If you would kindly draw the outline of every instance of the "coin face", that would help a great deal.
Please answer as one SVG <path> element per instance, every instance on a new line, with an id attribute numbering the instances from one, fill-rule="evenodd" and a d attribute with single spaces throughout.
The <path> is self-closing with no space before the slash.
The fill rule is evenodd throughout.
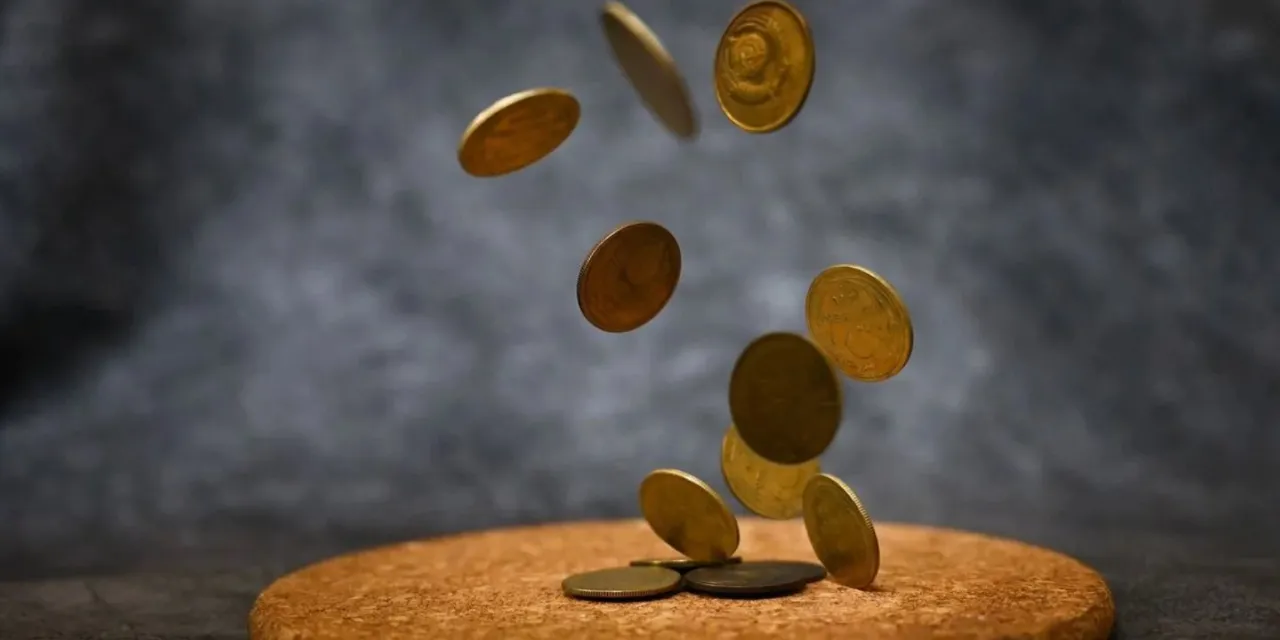
<path id="1" fill-rule="evenodd" d="M 686 84 L 673 59 L 659 39 L 642 20 L 620 2 L 607 2 L 602 11 L 601 19 L 605 36 L 613 51 L 616 61 L 647 107 L 664 126 L 677 137 L 688 139 L 696 137 L 698 128 L 695 114 Z"/>
<path id="2" fill-rule="evenodd" d="M 815 553 L 835 582 L 855 588 L 870 586 L 879 571 L 880 554 L 877 536 L 870 518 L 855 494 L 844 482 L 828 474 L 820 474 L 811 479 L 804 493 L 804 521 L 807 534 Z"/>
<path id="3" fill-rule="evenodd" d="M 834 438 L 842 416 L 842 396 L 840 382 L 831 364 L 814 344 L 798 334 L 778 332 L 761 336 L 747 346 L 737 360 L 731 375 L 729 394 L 729 405 L 733 421 L 742 440 L 751 450 L 766 460 L 779 464 L 796 465 L 812 460 L 824 452 Z"/>
<path id="4" fill-rule="evenodd" d="M 820 462 L 815 459 L 795 465 L 785 465 L 772 462 L 757 454 L 746 445 L 735 427 L 731 425 L 726 432 L 722 442 L 721 468 L 726 483 L 733 494 L 748 510 L 763 517 L 775 519 L 790 519 L 800 515 L 803 507 L 803 493 L 809 479 L 820 472 Z"/>
<path id="5" fill-rule="evenodd" d="M 908 309 L 892 286 L 880 276 L 862 267 L 850 265 L 837 265 L 825 269 L 813 280 L 807 293 L 805 306 L 808 329 L 814 340 L 845 374 L 856 380 L 871 382 L 886 380 L 896 375 L 905 367 L 911 356 L 913 348 L 913 329 Z"/>
<path id="6" fill-rule="evenodd" d="M 740 556 L 734 556 L 718 561 L 699 561 L 688 558 L 651 558 L 635 560 L 630 563 L 631 566 L 660 566 L 683 573 L 694 569 L 740 563 L 742 560 Z"/>
<path id="7" fill-rule="evenodd" d="M 564 594 L 578 598 L 604 600 L 630 600 L 668 595 L 673 594 L 680 589 L 682 577 L 678 572 L 662 567 L 640 567 L 633 566 L 606 569 L 576 574 L 564 579 L 562 583 Z"/>
<path id="8" fill-rule="evenodd" d="M 696 561 L 723 561 L 732 556 L 739 543 L 739 531 L 736 517 L 716 492 L 698 478 L 678 470 L 660 469 L 652 472 L 642 481 L 639 492 L 640 504 L 643 516 L 657 536 L 680 553 Z"/>
<path id="9" fill-rule="evenodd" d="M 465 172 L 477 177 L 493 177 L 512 173 L 533 164 L 551 153 L 565 141 L 577 126 L 580 116 L 580 104 L 573 95 L 560 89 L 543 88 L 529 90 L 514 94 L 499 100 L 476 116 L 464 133 L 459 144 L 458 160 Z"/>
<path id="10" fill-rule="evenodd" d="M 799 113 L 809 93 L 815 71 L 815 51 L 810 29 L 802 15 L 791 5 L 780 0 L 761 0 L 744 7 L 731 21 L 720 40 L 714 63 L 716 98 L 725 116 L 741 129 L 754 133 L 767 133 L 784 127 Z"/>
<path id="11" fill-rule="evenodd" d="M 685 584 L 690 590 L 719 595 L 755 596 L 794 593 L 808 584 L 823 579 L 826 571 L 820 566 L 810 563 L 798 562 L 764 561 L 697 569 L 685 575 Z"/>
<path id="12" fill-rule="evenodd" d="M 659 314 L 673 295 L 679 280 L 682 266 L 680 247 L 671 232 L 655 222 L 633 222 L 621 226 L 607 235 L 592 248 L 584 260 L 577 282 L 577 298 L 582 315 L 594 326 L 606 332 L 617 333 L 632 331 L 647 323 Z"/>

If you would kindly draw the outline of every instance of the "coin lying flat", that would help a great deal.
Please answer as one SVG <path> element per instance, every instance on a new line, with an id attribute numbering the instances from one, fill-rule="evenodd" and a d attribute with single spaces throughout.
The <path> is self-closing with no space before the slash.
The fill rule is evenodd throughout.
<path id="1" fill-rule="evenodd" d="M 739 531 L 736 517 L 719 495 L 701 480 L 685 472 L 668 469 L 660 469 L 652 472 L 642 481 L 639 493 L 642 514 L 655 534 L 674 549 L 693 560 L 704 561 L 723 561 L 732 556 L 739 543 Z"/>
<path id="2" fill-rule="evenodd" d="M 842 417 L 842 398 L 840 381 L 829 361 L 813 343 L 798 334 L 778 332 L 761 336 L 749 344 L 740 355 L 732 371 L 729 392 L 730 412 L 738 433 L 749 448 L 764 459 L 781 464 L 800 464 L 819 457 L 833 441 Z"/>
<path id="3" fill-rule="evenodd" d="M 795 518 L 801 514 L 803 505 L 803 491 L 809 479 L 820 472 L 820 462 L 815 459 L 795 465 L 785 465 L 772 462 L 757 454 L 743 442 L 736 428 L 730 424 L 722 441 L 721 469 L 726 483 L 733 495 L 750 511 L 765 518 L 780 519 Z"/>
<path id="4" fill-rule="evenodd" d="M 673 295 L 680 277 L 682 262 L 680 247 L 674 236 L 664 227 L 654 222 L 633 222 L 622 225 L 608 234 L 593 247 L 584 260 L 577 281 L 577 297 L 580 310 L 589 323 L 603 331 L 617 333 L 632 331 L 646 324 L 659 314 Z"/>
<path id="5" fill-rule="evenodd" d="M 815 49 L 808 24 L 798 10 L 782 0 L 761 0 L 747 5 L 734 16 L 719 41 L 714 62 L 715 88 L 718 103 L 725 116 L 739 128 L 752 133 L 767 133 L 785 127 L 801 110 L 808 96 L 815 72 Z"/>
<path id="6" fill-rule="evenodd" d="M 683 573 L 694 569 L 740 563 L 742 560 L 740 556 L 733 556 L 723 560 L 713 561 L 699 561 L 688 558 L 650 558 L 635 560 L 630 563 L 631 566 L 660 566 Z"/>
<path id="7" fill-rule="evenodd" d="M 822 567 L 811 563 L 797 562 L 766 561 L 697 569 L 685 575 L 685 585 L 689 590 L 718 595 L 753 596 L 793 594 L 808 584 L 822 579 L 826 573 Z"/>
<path id="8" fill-rule="evenodd" d="M 846 375 L 856 380 L 868 382 L 883 381 L 896 375 L 908 364 L 913 348 L 913 327 L 908 309 L 892 285 L 878 275 L 863 267 L 851 265 L 835 265 L 824 270 L 812 281 L 806 296 L 805 309 L 807 325 L 812 338 Z"/>
<path id="9" fill-rule="evenodd" d="M 804 493 L 804 520 L 807 534 L 816 555 L 835 582 L 855 588 L 862 588 L 870 585 L 877 575 L 880 563 L 878 539 L 870 518 L 855 494 L 844 482 L 828 474 L 819 474 L 811 479 Z"/>
<path id="10" fill-rule="evenodd" d="M 496 177 L 517 171 L 535 163 L 556 150 L 571 134 L 577 126 L 581 113 L 579 101 L 567 91 L 550 88 L 541 88 L 524 91 L 502 98 L 476 116 L 463 134 L 458 149 L 458 160 L 465 172 L 477 177 Z"/>
<path id="11" fill-rule="evenodd" d="M 696 117 L 686 84 L 673 59 L 659 39 L 641 19 L 620 2 L 608 2 L 602 10 L 601 19 L 603 30 L 621 69 L 650 111 L 670 132 L 680 138 L 689 139 L 695 137 L 698 129 Z"/>
<path id="12" fill-rule="evenodd" d="M 678 572 L 662 567 L 638 567 L 633 566 L 606 569 L 576 574 L 564 579 L 562 583 L 564 594 L 578 598 L 604 600 L 629 600 L 655 597 L 673 594 L 680 589 L 682 577 Z"/>

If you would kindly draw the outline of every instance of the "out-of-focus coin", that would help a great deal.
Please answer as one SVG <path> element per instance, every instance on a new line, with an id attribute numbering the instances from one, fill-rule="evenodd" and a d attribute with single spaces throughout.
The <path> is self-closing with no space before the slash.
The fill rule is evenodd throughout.
<path id="1" fill-rule="evenodd" d="M 578 124 L 581 110 L 578 100 L 569 92 L 551 87 L 527 90 L 502 98 L 476 116 L 463 134 L 458 149 L 458 160 L 465 172 L 477 177 L 494 177 L 514 172 L 533 164 L 553 152 L 569 137 Z"/>
<path id="2" fill-rule="evenodd" d="M 819 474 L 810 480 L 804 492 L 804 521 L 808 537 L 817 556 L 835 582 L 855 588 L 862 588 L 871 585 L 878 572 L 880 561 L 879 545 L 872 521 L 855 494 L 844 482 L 828 474 Z"/>
<path id="3" fill-rule="evenodd" d="M 601 19 L 606 38 L 620 67 L 647 107 L 668 130 L 678 137 L 688 139 L 695 137 L 698 129 L 696 117 L 686 84 L 673 59 L 659 39 L 639 17 L 621 3 L 612 1 L 606 3 L 602 11 Z"/>
<path id="4" fill-rule="evenodd" d="M 577 598 L 605 600 L 628 600 L 654 597 L 672 594 L 680 589 L 682 577 L 680 573 L 667 568 L 654 566 L 642 567 L 631 566 L 593 571 L 572 575 L 563 580 L 562 587 L 565 594 Z"/>
<path id="5" fill-rule="evenodd" d="M 622 225 L 608 234 L 593 247 L 584 260 L 577 281 L 577 299 L 582 314 L 592 325 L 603 331 L 614 333 L 628 332 L 641 327 L 659 314 L 673 295 L 679 281 L 682 263 L 680 247 L 674 235 L 663 226 L 652 222 L 633 222 Z"/>
<path id="6" fill-rule="evenodd" d="M 785 465 L 772 462 L 757 454 L 743 442 L 736 428 L 730 424 L 722 441 L 721 469 L 726 483 L 732 493 L 747 509 L 760 516 L 775 519 L 790 519 L 800 515 L 803 507 L 803 492 L 810 478 L 820 472 L 820 462 L 816 459 L 795 465 Z"/>
<path id="7" fill-rule="evenodd" d="M 784 127 L 799 113 L 807 98 L 813 81 L 815 68 L 815 50 L 810 30 L 804 17 L 791 5 L 780 0 L 759 0 L 741 9 L 726 28 L 717 48 L 714 66 L 716 97 L 722 111 L 728 119 L 740 128 L 751 133 L 767 133 Z"/>
<path id="8" fill-rule="evenodd" d="M 630 563 L 631 566 L 659 566 L 674 570 L 682 573 L 696 569 L 706 567 L 721 566 L 727 564 L 736 564 L 742 561 L 741 556 L 734 556 L 718 561 L 699 561 L 688 558 L 650 558 L 635 560 Z"/>
<path id="9" fill-rule="evenodd" d="M 896 375 L 908 364 L 913 348 L 913 327 L 908 309 L 892 285 L 875 273 L 863 267 L 851 265 L 835 265 L 824 270 L 814 278 L 807 293 L 805 305 L 807 325 L 812 338 L 845 374 L 856 380 L 867 382 L 884 381 Z"/>
<path id="10" fill-rule="evenodd" d="M 732 371 L 729 392 L 730 413 L 739 435 L 749 448 L 764 459 L 781 464 L 800 464 L 818 457 L 830 445 L 838 429 L 842 415 L 842 396 L 839 378 L 823 353 L 807 339 L 794 333 L 779 332 L 766 334 L 751 342 L 740 355 Z"/>
<path id="11" fill-rule="evenodd" d="M 690 590 L 719 595 L 748 596 L 777 595 L 794 593 L 808 584 L 822 579 L 826 573 L 822 567 L 811 563 L 797 562 L 763 561 L 696 569 L 685 575 L 685 585 Z"/>
<path id="12" fill-rule="evenodd" d="M 639 492 L 640 506 L 644 517 L 657 536 L 677 551 L 694 560 L 703 561 L 723 561 L 733 555 L 739 545 L 739 530 L 736 518 L 722 498 L 703 481 L 685 472 L 671 469 L 660 469 L 652 472 L 642 481 Z"/>

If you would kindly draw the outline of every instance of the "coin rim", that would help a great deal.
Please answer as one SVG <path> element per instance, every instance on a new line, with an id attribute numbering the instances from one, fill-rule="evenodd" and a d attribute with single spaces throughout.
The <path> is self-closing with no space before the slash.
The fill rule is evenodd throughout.
<path id="1" fill-rule="evenodd" d="M 811 92 L 815 77 L 817 64 L 816 49 L 811 29 L 807 20 L 801 12 L 789 3 L 782 0 L 755 0 L 737 11 L 727 25 L 715 49 L 715 61 L 713 65 L 713 84 L 716 99 L 721 111 L 729 121 L 739 128 L 749 133 L 764 134 L 780 130 L 790 124 L 803 109 Z M 734 116 L 726 105 L 719 88 L 718 73 L 720 53 L 727 37 L 740 17 L 748 11 L 760 5 L 775 5 L 791 15 L 797 21 L 804 36 L 806 54 L 812 62 L 805 83 L 805 89 L 794 108 L 777 121 L 762 126 L 754 127 L 746 124 Z"/>
<path id="2" fill-rule="evenodd" d="M 914 348 L 914 328 L 909 308 L 898 291 L 888 280 L 866 267 L 852 264 L 835 264 L 824 269 L 812 279 L 805 298 L 805 308 L 806 324 L 812 340 L 840 371 L 853 380 L 870 383 L 883 382 L 898 375 L 910 361 Z M 906 347 L 900 360 L 894 364 L 893 368 L 881 375 L 866 377 L 850 372 L 841 364 L 839 359 L 830 354 L 817 337 L 818 333 L 815 329 L 815 323 L 810 312 L 817 284 L 828 274 L 838 271 L 853 271 L 871 280 L 874 284 L 883 288 L 896 306 L 902 313 L 906 327 Z"/>
<path id="3" fill-rule="evenodd" d="M 742 492 L 737 489 L 729 473 L 729 466 L 727 462 L 727 448 L 733 434 L 737 434 L 737 440 L 740 444 L 767 464 L 783 467 L 796 467 L 811 464 L 817 464 L 814 475 L 822 472 L 821 463 L 816 457 L 801 463 L 789 465 L 773 462 L 756 453 L 742 438 L 735 425 L 731 423 L 722 438 L 721 455 L 721 474 L 730 492 L 743 506 L 754 514 L 772 520 L 791 520 L 802 515 L 803 511 L 803 486 L 800 492 L 800 504 L 793 515 L 783 516 L 767 513 L 743 498 Z M 804 485 L 808 484 L 807 478 Z"/>
<path id="4" fill-rule="evenodd" d="M 615 0 L 609 0 L 601 10 L 602 31 L 613 53 L 614 60 L 649 111 L 667 130 L 680 139 L 691 140 L 697 137 L 699 130 L 699 122 L 688 85 L 675 60 L 657 35 L 637 14 L 624 4 Z M 684 105 L 689 128 L 685 130 L 664 118 L 652 104 L 650 98 L 638 87 L 618 50 L 617 45 L 606 23 L 612 19 L 627 35 L 635 40 L 653 59 L 676 90 Z"/>
<path id="5" fill-rule="evenodd" d="M 678 288 L 683 266 L 683 257 L 678 240 L 673 233 L 662 224 L 651 221 L 630 221 L 617 226 L 595 243 L 585 256 L 581 264 L 576 285 L 577 302 L 582 316 L 593 326 L 602 331 L 619 334 L 637 330 L 650 322 L 662 312 L 673 297 Z M 667 235 L 676 251 L 676 265 L 675 284 L 650 316 L 634 326 L 625 325 L 608 327 L 589 311 L 584 299 L 586 292 L 587 282 L 593 259 L 596 255 L 608 243 L 624 232 L 643 226 L 655 227 Z"/>
<path id="6" fill-rule="evenodd" d="M 701 561 L 686 557 L 678 558 L 642 558 L 629 561 L 629 566 L 657 566 L 667 568 L 679 572 L 683 569 L 687 571 L 702 568 L 735 564 L 740 564 L 744 561 L 740 555 L 733 555 L 723 560 Z"/>
<path id="7" fill-rule="evenodd" d="M 679 572 L 669 568 L 657 566 L 641 566 L 630 565 L 621 567 L 612 567 L 576 573 L 565 577 L 560 584 L 564 594 L 571 597 L 600 600 L 609 599 L 634 599 L 645 598 L 672 593 L 681 589 L 683 585 L 683 575 Z M 673 574 L 675 579 L 666 585 L 649 589 L 629 591 L 614 589 L 570 589 L 569 583 L 572 579 L 586 575 L 600 572 L 630 570 L 635 569 L 656 569 Z"/>
<path id="8" fill-rule="evenodd" d="M 705 494 L 711 496 L 719 508 L 722 515 L 727 515 L 731 524 L 732 538 L 732 543 L 726 553 L 726 557 L 731 557 L 735 555 L 741 543 L 741 537 L 740 528 L 737 517 L 724 499 L 707 483 L 696 476 L 681 470 L 669 468 L 660 468 L 649 472 L 641 481 L 638 493 L 642 516 L 652 531 L 669 546 L 687 557 L 693 558 L 686 551 L 675 546 L 672 542 L 661 536 L 652 523 L 645 509 L 644 491 L 646 485 L 650 479 L 659 476 L 672 476 L 685 481 L 703 490 Z"/>
<path id="9" fill-rule="evenodd" d="M 458 163 L 466 173 L 475 177 L 497 177 L 516 172 L 533 164 L 549 155 L 566 142 L 576 128 L 581 118 L 581 104 L 575 95 L 567 89 L 551 87 L 539 87 L 528 89 L 511 94 L 499 99 L 476 115 L 464 130 L 459 140 L 457 151 Z M 566 98 L 575 105 L 576 115 L 567 135 L 543 155 L 522 166 L 494 173 L 476 172 L 463 159 L 468 140 L 474 136 L 476 131 L 503 110 L 521 102 L 544 96 L 554 96 Z"/>
<path id="10" fill-rule="evenodd" d="M 806 488 L 804 522 L 807 536 L 815 554 L 833 581 L 856 588 L 862 588 L 873 584 L 878 574 L 881 561 L 879 539 L 870 516 L 857 495 L 849 485 L 839 478 L 827 473 L 821 473 L 811 478 Z M 810 495 L 809 485 L 816 485 L 823 482 L 834 485 L 853 506 L 865 525 L 872 544 L 872 565 L 867 581 L 858 584 L 839 580 L 840 573 L 823 561 L 823 555 L 818 548 L 825 545 L 819 544 L 820 537 L 814 535 L 815 525 L 811 525 L 812 515 L 816 510 L 811 503 L 815 500 Z"/>
<path id="11" fill-rule="evenodd" d="M 797 592 L 817 581 L 805 578 L 773 587 L 764 588 L 760 587 L 709 587 L 698 584 L 694 574 L 704 571 L 710 572 L 727 570 L 731 571 L 735 568 L 744 567 L 756 564 L 772 564 L 776 561 L 752 561 L 731 565 L 725 565 L 699 568 L 684 574 L 684 588 L 690 591 L 714 595 L 781 595 Z"/>

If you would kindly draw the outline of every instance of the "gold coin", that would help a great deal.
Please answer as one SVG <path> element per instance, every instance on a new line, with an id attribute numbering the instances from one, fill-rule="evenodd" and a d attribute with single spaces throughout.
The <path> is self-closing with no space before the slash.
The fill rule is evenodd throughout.
<path id="1" fill-rule="evenodd" d="M 780 0 L 761 0 L 747 5 L 734 16 L 718 43 L 714 65 L 716 97 L 722 111 L 728 119 L 740 128 L 751 133 L 768 133 L 784 127 L 798 114 L 808 97 L 815 70 L 815 50 L 810 30 L 804 17 L 791 5 Z"/>
<path id="2" fill-rule="evenodd" d="M 805 305 L 807 325 L 813 339 L 844 373 L 856 380 L 871 382 L 886 380 L 898 374 L 908 364 L 913 348 L 913 327 L 908 309 L 894 288 L 880 276 L 863 267 L 851 265 L 835 265 L 826 269 L 813 279 L 807 294 Z"/>
<path id="3" fill-rule="evenodd" d="M 735 427 L 731 425 L 726 432 L 722 442 L 721 470 L 726 483 L 732 493 L 748 510 L 763 517 L 775 519 L 790 519 L 801 515 L 803 506 L 803 493 L 809 479 L 820 472 L 820 462 L 816 459 L 795 465 L 784 465 L 772 462 L 757 454 L 746 445 Z"/>
<path id="4" fill-rule="evenodd" d="M 466 172 L 476 177 L 494 177 L 514 172 L 533 164 L 553 152 L 567 139 L 577 126 L 580 116 L 580 103 L 571 93 L 559 89 L 543 88 L 524 91 L 502 98 L 476 116 L 463 134 L 458 149 L 458 161 Z"/>
<path id="5" fill-rule="evenodd" d="M 829 361 L 813 343 L 798 334 L 778 332 L 761 336 L 748 345 L 739 357 L 732 371 L 729 392 L 730 412 L 738 433 L 749 448 L 764 459 L 780 464 L 795 465 L 812 460 L 824 452 L 835 437 L 842 415 L 842 399 L 840 381 Z"/>
<path id="6" fill-rule="evenodd" d="M 562 583 L 562 588 L 565 594 L 574 597 L 588 599 L 612 600 L 649 598 L 671 594 L 679 590 L 682 579 L 681 574 L 671 569 L 653 566 L 643 567 L 631 566 L 599 570 L 576 574 L 565 578 Z"/>
<path id="7" fill-rule="evenodd" d="M 660 566 L 683 573 L 700 568 L 742 563 L 741 556 L 733 556 L 723 560 L 707 561 L 698 561 L 687 558 L 647 558 L 630 561 L 630 566 Z"/>
<path id="8" fill-rule="evenodd" d="M 803 496 L 804 521 L 808 537 L 815 553 L 834 581 L 857 589 L 869 586 L 874 580 L 879 570 L 880 554 L 877 536 L 870 518 L 855 494 L 844 482 L 828 474 L 818 474 L 809 481 Z"/>
<path id="9" fill-rule="evenodd" d="M 640 505 L 644 517 L 656 535 L 677 551 L 695 561 L 723 561 L 732 556 L 739 544 L 739 531 L 736 517 L 717 493 L 701 480 L 683 471 L 666 469 L 652 471 L 642 482 L 639 491 Z"/>
<path id="10" fill-rule="evenodd" d="M 632 222 L 619 227 L 607 235 L 592 248 L 584 260 L 577 280 L 577 299 L 582 314 L 592 325 L 606 332 L 619 333 L 635 330 L 658 315 L 673 295 L 679 280 L 682 262 L 679 244 L 669 230 L 654 222 Z"/>
<path id="11" fill-rule="evenodd" d="M 618 64 L 647 107 L 670 132 L 681 138 L 690 139 L 696 136 L 698 129 L 696 117 L 686 84 L 673 59 L 656 35 L 638 16 L 620 2 L 609 2 L 603 7 L 601 18 L 603 29 Z"/>

